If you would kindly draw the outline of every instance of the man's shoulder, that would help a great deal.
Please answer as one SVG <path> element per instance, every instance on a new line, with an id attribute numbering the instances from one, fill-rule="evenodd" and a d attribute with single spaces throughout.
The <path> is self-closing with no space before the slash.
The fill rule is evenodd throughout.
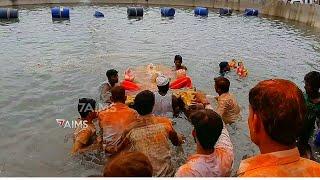
<path id="1" fill-rule="evenodd" d="M 171 122 L 169 118 L 164 116 L 159 116 L 155 115 L 153 118 L 156 120 L 163 121 L 167 121 Z"/>
<path id="2" fill-rule="evenodd" d="M 178 168 L 177 172 L 175 173 L 175 177 L 196 177 L 197 171 L 194 171 L 191 167 L 190 163 L 188 161 L 187 163 Z"/>
<path id="3" fill-rule="evenodd" d="M 105 81 L 101 83 L 99 87 L 100 90 L 105 89 L 103 90 L 110 89 L 110 84 L 106 81 Z"/>
<path id="4" fill-rule="evenodd" d="M 205 177 L 207 173 L 205 173 L 205 168 L 207 165 L 203 156 L 196 154 L 194 155 L 192 155 L 189 157 L 187 162 L 179 168 L 176 174 L 176 176 L 181 177 Z"/>
<path id="5" fill-rule="evenodd" d="M 312 160 L 300 157 L 300 163 L 301 161 L 303 165 L 301 166 L 304 167 L 307 169 L 313 169 L 318 171 L 317 175 L 318 174 L 320 177 L 320 165 L 319 163 Z"/>
<path id="6" fill-rule="evenodd" d="M 135 113 L 137 112 L 133 109 L 129 107 L 125 104 L 118 104 L 112 103 L 112 104 L 106 107 L 99 112 L 100 113 L 108 113 L 113 112 L 128 111 L 134 113 Z"/>
<path id="7" fill-rule="evenodd" d="M 172 124 L 172 122 L 169 118 L 161 116 L 154 116 L 154 118 L 153 118 L 155 123 L 165 123 Z"/>
<path id="8" fill-rule="evenodd" d="M 133 120 L 138 118 L 139 114 L 134 109 L 127 107 L 125 107 L 120 109 L 111 106 L 107 109 L 103 110 L 98 113 L 98 119 L 101 120 L 105 120 L 109 119 L 109 120 L 113 119 L 122 118 L 132 119 Z"/>
<path id="9" fill-rule="evenodd" d="M 301 158 L 297 161 L 287 164 L 283 164 L 270 166 L 262 167 L 254 169 L 244 172 L 238 174 L 239 176 L 244 177 L 320 177 L 320 164 L 314 161 L 300 157 Z M 293 170 L 295 171 L 290 171 Z"/>
<path id="10" fill-rule="evenodd" d="M 182 69 L 187 70 L 187 67 L 185 65 L 181 65 Z"/>

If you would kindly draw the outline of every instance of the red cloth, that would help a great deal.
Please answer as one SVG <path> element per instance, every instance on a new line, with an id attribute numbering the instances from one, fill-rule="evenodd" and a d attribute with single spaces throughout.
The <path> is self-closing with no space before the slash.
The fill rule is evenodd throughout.
<path id="1" fill-rule="evenodd" d="M 140 87 L 136 84 L 133 82 L 126 80 L 125 80 L 121 82 L 121 86 L 126 90 L 131 91 L 136 91 L 140 89 Z"/>
<path id="2" fill-rule="evenodd" d="M 177 89 L 186 88 L 184 87 L 188 88 L 192 88 L 192 83 L 191 78 L 186 76 L 187 77 L 182 77 L 178 79 L 177 79 L 173 82 L 170 84 L 170 88 L 173 89 Z"/>

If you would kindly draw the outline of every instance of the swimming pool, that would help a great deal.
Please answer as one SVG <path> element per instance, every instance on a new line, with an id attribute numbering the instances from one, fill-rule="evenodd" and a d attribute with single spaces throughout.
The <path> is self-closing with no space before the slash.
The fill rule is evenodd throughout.
<path id="1" fill-rule="evenodd" d="M 71 129 L 64 129 L 57 126 L 56 119 L 74 120 L 77 116 L 76 104 L 79 97 L 97 97 L 97 87 L 105 80 L 106 69 L 113 68 L 123 72 L 127 67 L 145 65 L 149 63 L 173 65 L 173 56 L 180 53 L 196 88 L 216 96 L 213 90 L 213 77 L 218 74 L 218 63 L 223 60 L 242 59 L 249 70 L 249 77 L 240 81 L 234 73 L 227 74 L 231 84 L 231 90 L 237 97 L 242 108 L 243 120 L 229 128 L 236 155 L 235 170 L 237 170 L 239 162 L 244 155 L 251 155 L 257 152 L 257 148 L 250 142 L 246 120 L 247 116 L 248 92 L 258 81 L 270 78 L 285 78 L 293 81 L 303 88 L 303 75 L 312 70 L 320 70 L 320 38 L 319 31 L 308 27 L 267 17 L 243 17 L 240 13 L 229 17 L 219 17 L 216 10 L 210 12 L 207 18 L 195 17 L 191 8 L 176 8 L 176 14 L 173 19 L 160 17 L 160 7 L 146 7 L 143 19 L 127 19 L 126 6 L 91 5 L 71 6 L 70 21 L 52 22 L 49 6 L 19 6 L 20 22 L 0 22 L 0 41 L 2 45 L 0 49 L 0 82 L 1 86 L 0 101 L 1 112 L 0 117 L 0 176 L 86 176 L 100 173 L 101 166 L 88 166 L 69 156 L 72 141 L 70 137 Z M 184 147 L 184 157 L 194 152 L 194 144 L 191 137 L 191 126 L 183 119 L 178 119 L 175 128 L 189 137 Z M 97 19 L 92 16 L 95 10 L 103 11 L 106 17 Z M 176 165 L 183 163 L 179 159 Z"/>

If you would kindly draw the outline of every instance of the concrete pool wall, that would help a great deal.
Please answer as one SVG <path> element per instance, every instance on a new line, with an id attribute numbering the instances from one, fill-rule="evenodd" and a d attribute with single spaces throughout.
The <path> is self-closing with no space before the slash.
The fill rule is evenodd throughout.
<path id="1" fill-rule="evenodd" d="M 278 17 L 290 20 L 301 22 L 314 27 L 320 28 L 320 5 L 312 4 L 314 5 L 305 4 L 301 5 L 293 4 L 287 4 L 282 1 L 276 0 L 0 0 L 0 6 L 13 6 L 17 5 L 38 4 L 47 4 L 80 3 L 95 3 L 118 4 L 130 4 L 153 5 L 160 5 L 183 6 L 191 7 L 198 6 L 202 6 L 210 8 L 218 8 L 227 7 L 232 8 L 237 11 L 243 11 L 247 8 L 254 8 L 258 9 L 261 14 Z"/>

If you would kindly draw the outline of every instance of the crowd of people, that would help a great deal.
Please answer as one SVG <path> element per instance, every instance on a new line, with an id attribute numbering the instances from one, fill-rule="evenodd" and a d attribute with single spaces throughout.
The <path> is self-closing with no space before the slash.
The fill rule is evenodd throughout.
<path id="1" fill-rule="evenodd" d="M 218 104 L 214 108 L 203 93 L 195 92 L 194 107 L 187 117 L 193 128 L 191 133 L 197 149 L 180 168 L 175 169 L 172 164 L 170 149 L 170 143 L 175 146 L 181 146 L 185 141 L 185 137 L 175 130 L 172 118 L 168 116 L 166 112 L 172 112 L 175 116 L 181 109 L 179 98 L 174 96 L 170 89 L 170 79 L 162 74 L 157 75 L 155 82 L 159 91 L 142 90 L 135 96 L 133 104 L 129 106 L 125 103 L 127 97 L 125 88 L 118 84 L 118 72 L 113 69 L 107 71 L 106 75 L 108 80 L 101 89 L 101 98 L 105 100 L 107 106 L 102 110 L 96 111 L 96 103 L 95 99 L 85 98 L 79 99 L 78 109 L 80 116 L 79 121 L 86 121 L 89 125 L 75 131 L 74 143 L 72 153 L 82 153 L 93 146 L 98 147 L 105 153 L 106 163 L 102 175 L 106 177 L 201 177 L 223 177 L 230 176 L 233 167 L 234 157 L 234 149 L 226 127 L 230 124 L 236 123 L 240 116 L 241 112 L 235 96 L 229 92 L 230 81 L 223 76 L 228 69 L 223 63 L 220 71 L 222 76 L 215 78 L 214 90 L 219 95 L 215 98 Z M 310 145 L 316 125 L 320 123 L 320 72 L 313 71 L 306 74 L 304 79 L 305 87 L 305 94 L 300 90 L 298 86 L 289 80 L 279 79 L 272 79 L 261 81 L 249 91 L 249 111 L 248 124 L 251 140 L 260 150 L 260 154 L 242 161 L 237 172 L 237 176 L 246 177 L 260 176 L 265 177 L 311 177 L 320 176 L 320 164 L 313 160 Z M 182 64 L 182 57 L 177 54 L 174 61 L 174 71 L 187 70 Z M 98 121 L 100 133 L 94 125 L 94 120 Z"/>

